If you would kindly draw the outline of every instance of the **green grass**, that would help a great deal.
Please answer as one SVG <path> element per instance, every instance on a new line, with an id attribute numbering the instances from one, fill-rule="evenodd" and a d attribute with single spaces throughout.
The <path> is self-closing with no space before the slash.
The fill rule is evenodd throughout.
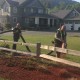
<path id="1" fill-rule="evenodd" d="M 0 78 L 0 80 L 10 80 L 8 79 Z"/>
<path id="2" fill-rule="evenodd" d="M 79 56 L 67 55 L 66 58 L 67 59 L 74 62 L 80 63 L 80 56 Z"/>
<path id="3" fill-rule="evenodd" d="M 80 37 L 68 37 L 68 41 L 67 39 L 68 43 L 68 49 L 79 50 L 80 52 Z"/>
<path id="4" fill-rule="evenodd" d="M 52 33 L 48 34 L 42 33 L 31 34 L 27 34 L 23 33 L 24 39 L 25 37 L 26 42 L 30 43 L 34 43 L 35 44 L 39 42 L 41 42 L 41 44 L 46 45 L 52 45 L 50 46 L 54 45 L 50 42 L 53 40 L 54 40 L 54 34 Z M 69 36 L 68 34 L 67 39 L 67 44 L 68 44 L 67 48 L 70 49 L 76 50 L 80 51 L 80 37 L 73 36 Z M 73 55 L 68 55 L 66 58 L 66 59 L 78 62 L 80 63 L 80 57 L 72 56 Z M 12 35 L 4 35 L 0 37 L 3 39 L 11 40 L 12 41 L 13 40 Z M 26 50 L 26 49 L 24 45 L 23 47 L 19 45 L 17 48 L 19 50 L 27 51 Z M 36 52 L 36 49 L 33 47 L 31 47 L 29 48 L 33 51 L 31 52 Z M 41 50 L 43 52 L 40 52 L 46 54 L 50 51 L 46 50 Z M 19 41 L 23 42 L 22 41 L 21 38 Z M 9 45 L 12 47 L 12 44 Z"/>
<path id="5" fill-rule="evenodd" d="M 41 44 L 48 45 L 54 45 L 50 42 L 53 40 L 54 40 L 54 34 L 50 34 L 49 36 L 49 34 L 47 35 L 43 33 L 44 34 L 23 34 L 24 38 L 25 38 L 26 42 L 31 43 L 35 43 L 35 44 L 39 42 L 41 42 Z M 80 37 L 73 37 L 67 36 L 67 40 L 68 48 L 67 46 L 68 49 L 79 50 L 80 52 Z M 0 37 L 3 39 L 9 40 L 13 40 L 13 37 L 10 35 L 4 35 Z M 23 41 L 21 39 L 18 41 Z"/>

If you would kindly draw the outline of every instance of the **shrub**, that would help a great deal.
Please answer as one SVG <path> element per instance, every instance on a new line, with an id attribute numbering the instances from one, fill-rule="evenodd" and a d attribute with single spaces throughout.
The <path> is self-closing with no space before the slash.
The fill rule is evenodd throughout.
<path id="1" fill-rule="evenodd" d="M 10 23 L 6 23 L 8 24 L 5 24 L 5 28 L 8 30 L 12 29 L 11 28 L 11 24 Z"/>
<path id="2" fill-rule="evenodd" d="M 9 45 L 4 43 L 5 44 L 1 44 L 0 47 L 6 48 L 10 48 L 10 46 Z M 8 52 L 9 51 L 1 50 L 0 49 L 0 54 L 4 54 Z"/>

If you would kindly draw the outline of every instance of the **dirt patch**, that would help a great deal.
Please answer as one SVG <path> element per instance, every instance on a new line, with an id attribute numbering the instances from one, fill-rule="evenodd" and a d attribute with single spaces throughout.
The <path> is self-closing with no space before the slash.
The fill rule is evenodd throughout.
<path id="1" fill-rule="evenodd" d="M 14 80 L 80 80 L 80 69 L 78 68 L 73 67 L 62 64 L 57 63 L 53 62 L 50 61 L 42 58 L 37 59 L 36 57 L 29 57 L 23 56 L 21 57 L 10 57 L 8 58 L 4 57 L 0 57 L 0 77 L 1 77 L 5 79 Z"/>

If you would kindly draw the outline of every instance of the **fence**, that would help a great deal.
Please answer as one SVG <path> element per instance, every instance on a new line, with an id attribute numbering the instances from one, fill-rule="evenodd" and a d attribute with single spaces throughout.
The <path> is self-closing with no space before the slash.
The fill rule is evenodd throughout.
<path id="1" fill-rule="evenodd" d="M 10 43 L 15 44 L 27 46 L 32 46 L 36 48 L 36 54 L 28 52 L 19 51 L 17 50 L 9 49 L 1 47 L 0 46 L 0 50 L 6 50 L 7 51 L 19 53 L 27 55 L 31 55 L 39 57 L 41 57 L 51 60 L 62 63 L 67 64 L 72 66 L 79 67 L 80 69 L 80 64 L 78 63 L 77 63 L 70 61 L 64 59 L 58 58 L 44 54 L 41 54 L 41 49 L 51 50 L 52 51 L 57 52 L 55 51 L 61 52 L 67 54 L 71 54 L 76 56 L 80 56 L 80 51 L 73 50 L 60 48 L 46 45 L 41 45 L 41 43 L 32 44 L 30 43 L 14 42 L 12 41 L 0 40 L 0 42 L 6 43 Z"/>

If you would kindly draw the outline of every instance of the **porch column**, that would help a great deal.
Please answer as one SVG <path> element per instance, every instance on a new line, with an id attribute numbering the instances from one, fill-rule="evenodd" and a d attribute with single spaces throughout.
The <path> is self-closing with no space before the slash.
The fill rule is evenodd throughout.
<path id="1" fill-rule="evenodd" d="M 35 17 L 35 24 L 39 25 L 39 17 Z"/>
<path id="2" fill-rule="evenodd" d="M 50 18 L 48 18 L 48 25 L 50 25 Z"/>
<path id="3" fill-rule="evenodd" d="M 11 7 L 9 7 L 9 14 L 11 11 Z"/>
<path id="4" fill-rule="evenodd" d="M 3 9 L 1 9 L 1 15 L 3 15 Z"/>
<path id="5" fill-rule="evenodd" d="M 75 20 L 73 23 L 74 30 L 76 30 L 75 24 Z"/>

